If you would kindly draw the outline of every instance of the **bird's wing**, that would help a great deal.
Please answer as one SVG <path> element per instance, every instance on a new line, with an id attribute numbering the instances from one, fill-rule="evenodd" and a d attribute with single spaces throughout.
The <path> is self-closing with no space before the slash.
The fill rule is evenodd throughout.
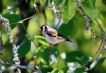
<path id="1" fill-rule="evenodd" d="M 55 30 L 56 29 L 48 28 L 48 30 L 46 32 L 48 35 L 54 37 L 58 38 L 62 38 L 64 37 Z"/>
<path id="2" fill-rule="evenodd" d="M 52 36 L 55 36 L 57 38 L 63 38 L 63 35 L 62 35 L 58 33 L 59 34 L 52 34 Z"/>

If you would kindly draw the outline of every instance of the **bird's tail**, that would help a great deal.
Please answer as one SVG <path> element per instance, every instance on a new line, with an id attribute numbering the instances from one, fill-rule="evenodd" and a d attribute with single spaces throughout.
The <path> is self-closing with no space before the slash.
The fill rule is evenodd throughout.
<path id="1" fill-rule="evenodd" d="M 65 38 L 65 40 L 70 42 L 74 42 L 74 41 L 67 38 Z"/>

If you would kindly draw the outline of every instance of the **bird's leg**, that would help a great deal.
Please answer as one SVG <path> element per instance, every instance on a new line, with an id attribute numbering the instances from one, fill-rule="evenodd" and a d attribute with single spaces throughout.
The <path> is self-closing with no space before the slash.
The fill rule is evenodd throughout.
<path id="1" fill-rule="evenodd" d="M 50 62 L 52 60 L 50 56 L 51 56 L 52 52 L 52 47 L 53 47 L 51 43 L 50 45 L 50 49 L 49 56 Z"/>

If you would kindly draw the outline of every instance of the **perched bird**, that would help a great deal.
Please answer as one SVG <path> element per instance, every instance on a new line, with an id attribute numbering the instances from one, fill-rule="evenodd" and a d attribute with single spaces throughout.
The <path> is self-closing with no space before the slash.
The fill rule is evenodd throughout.
<path id="1" fill-rule="evenodd" d="M 73 42 L 73 41 L 69 39 L 58 33 L 55 29 L 51 28 L 46 25 L 42 25 L 40 28 L 41 31 L 45 39 L 52 45 L 56 44 L 60 42 L 65 41 Z"/>

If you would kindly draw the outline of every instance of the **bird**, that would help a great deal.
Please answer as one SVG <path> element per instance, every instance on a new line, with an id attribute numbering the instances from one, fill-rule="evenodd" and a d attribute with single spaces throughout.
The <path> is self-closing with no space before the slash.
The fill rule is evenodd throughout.
<path id="1" fill-rule="evenodd" d="M 41 24 L 40 29 L 43 35 L 47 42 L 48 42 L 52 45 L 54 45 L 61 42 L 65 41 L 74 42 L 68 38 L 64 37 L 64 36 L 57 32 L 58 31 L 46 25 L 42 25 Z"/>

